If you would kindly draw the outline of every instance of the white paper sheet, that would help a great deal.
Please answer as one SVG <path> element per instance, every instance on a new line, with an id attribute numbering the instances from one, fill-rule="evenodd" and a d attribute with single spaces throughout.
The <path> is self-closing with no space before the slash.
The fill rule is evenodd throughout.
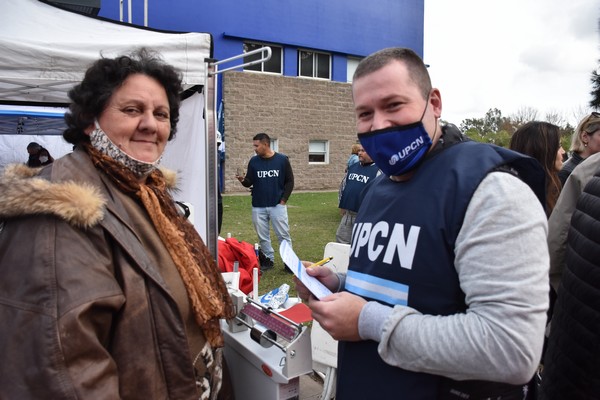
<path id="1" fill-rule="evenodd" d="M 333 293 L 317 279 L 307 274 L 306 270 L 288 242 L 284 240 L 280 246 L 280 255 L 285 264 L 287 265 L 300 280 L 312 293 L 316 298 L 320 299 Z"/>

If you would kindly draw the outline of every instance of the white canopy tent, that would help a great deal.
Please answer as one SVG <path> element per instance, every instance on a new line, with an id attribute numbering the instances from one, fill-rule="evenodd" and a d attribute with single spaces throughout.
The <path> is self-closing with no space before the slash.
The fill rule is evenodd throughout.
<path id="1" fill-rule="evenodd" d="M 211 56 L 212 37 L 208 33 L 183 33 L 163 32 L 83 15 L 65 10 L 36 0 L 3 0 L 0 16 L 0 98 L 4 101 L 15 101 L 57 103 L 68 103 L 67 92 L 73 85 L 81 81 L 87 67 L 102 55 L 109 57 L 129 53 L 134 49 L 144 46 L 160 52 L 166 61 L 182 72 L 185 89 L 198 85 L 204 85 L 206 80 L 206 58 Z"/>
<path id="2" fill-rule="evenodd" d="M 212 36 L 207 33 L 182 33 L 158 31 L 88 16 L 65 10 L 37 0 L 2 0 L 0 15 L 0 121 L 0 164 L 26 159 L 25 146 L 31 141 L 37 141 L 53 149 L 62 148 L 50 154 L 57 158 L 70 148 L 57 133 L 37 128 L 30 122 L 38 121 L 37 126 L 49 126 L 39 123 L 43 113 L 27 112 L 32 107 L 42 106 L 63 107 L 69 103 L 67 92 L 82 79 L 87 68 L 101 56 L 108 57 L 130 53 L 135 49 L 143 47 L 159 52 L 165 61 L 181 71 L 184 88 L 199 91 L 183 101 L 177 135 L 168 145 L 162 164 L 179 172 L 180 188 L 177 199 L 193 205 L 195 226 L 216 256 L 216 142 L 214 132 L 214 78 L 208 78 L 208 61 L 212 55 Z M 209 124 L 212 135 L 207 134 Z M 61 143 L 55 147 L 50 142 Z M 15 104 L 19 110 L 13 112 Z M 15 128 L 13 133 L 11 123 Z"/>

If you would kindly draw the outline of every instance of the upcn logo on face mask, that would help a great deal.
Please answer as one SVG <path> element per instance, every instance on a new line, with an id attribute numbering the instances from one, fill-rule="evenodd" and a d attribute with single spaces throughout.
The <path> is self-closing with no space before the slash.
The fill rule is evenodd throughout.
<path id="1" fill-rule="evenodd" d="M 419 147 L 423 145 L 424 141 L 423 136 L 416 139 L 409 145 L 396 154 L 392 155 L 389 161 L 389 165 L 395 165 L 399 161 L 410 155 L 414 151 L 418 149 Z"/>

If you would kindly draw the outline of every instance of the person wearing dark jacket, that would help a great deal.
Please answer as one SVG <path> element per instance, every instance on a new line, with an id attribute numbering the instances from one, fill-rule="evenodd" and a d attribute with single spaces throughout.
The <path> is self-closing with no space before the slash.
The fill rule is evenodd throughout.
<path id="1" fill-rule="evenodd" d="M 39 167 L 47 165 L 53 163 L 54 159 L 50 154 L 48 150 L 36 142 L 30 142 L 27 147 L 27 151 L 29 155 L 27 163 L 26 163 L 28 167 Z"/>
<path id="2" fill-rule="evenodd" d="M 0 399 L 215 399 L 228 385 L 223 383 L 222 347 L 224 342 L 219 320 L 233 317 L 231 301 L 223 279 L 212 256 L 192 224 L 180 214 L 170 193 L 176 181 L 174 174 L 159 169 L 158 164 L 168 142 L 175 134 L 179 113 L 181 78 L 175 69 L 161 61 L 158 55 L 142 50 L 131 55 L 97 60 L 86 72 L 84 79 L 68 93 L 72 103 L 65 117 L 67 127 L 62 137 L 77 148 L 47 167 L 31 169 L 21 164 L 8 167 L 0 183 L 0 351 L 4 359 L 0 366 Z"/>
<path id="3" fill-rule="evenodd" d="M 544 171 L 535 159 L 507 149 L 467 140 L 454 125 L 441 123 L 442 99 L 440 91 L 433 86 L 422 58 L 412 50 L 404 48 L 381 49 L 360 61 L 353 76 L 352 91 L 358 139 L 382 173 L 371 182 L 355 219 L 347 273 L 337 272 L 325 265 L 306 268 L 306 274 L 316 278 L 334 293 L 317 299 L 300 280 L 295 279 L 298 296 L 311 308 L 313 317 L 338 343 L 336 400 L 387 399 L 419 400 L 428 399 L 483 399 L 522 400 L 541 357 L 548 304 L 548 275 L 547 223 L 543 207 L 545 188 Z"/>
<path id="4" fill-rule="evenodd" d="M 547 400 L 561 399 L 578 400 L 600 399 L 600 241 L 600 168 L 586 185 L 578 201 L 572 217 L 569 231 L 566 258 L 566 268 L 563 273 L 552 320 L 547 350 L 544 360 L 540 399 Z"/>
<path id="5" fill-rule="evenodd" d="M 350 244 L 354 221 L 356 216 L 366 189 L 371 181 L 380 174 L 379 169 L 361 145 L 357 143 L 359 162 L 349 166 L 340 188 L 339 205 L 340 212 L 342 217 L 336 233 L 336 242 L 346 244 Z"/>

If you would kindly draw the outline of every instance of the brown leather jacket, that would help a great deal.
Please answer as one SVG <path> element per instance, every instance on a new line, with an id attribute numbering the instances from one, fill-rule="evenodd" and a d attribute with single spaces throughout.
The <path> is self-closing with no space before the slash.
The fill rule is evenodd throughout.
<path id="1" fill-rule="evenodd" d="M 200 395 L 196 382 L 184 321 L 179 308 L 149 250 L 142 245 L 136 225 L 119 199 L 115 188 L 93 166 L 85 153 L 76 151 L 40 171 L 22 167 L 7 170 L 0 183 L 0 303 L 0 395 L 0 399 L 198 399 Z"/>

